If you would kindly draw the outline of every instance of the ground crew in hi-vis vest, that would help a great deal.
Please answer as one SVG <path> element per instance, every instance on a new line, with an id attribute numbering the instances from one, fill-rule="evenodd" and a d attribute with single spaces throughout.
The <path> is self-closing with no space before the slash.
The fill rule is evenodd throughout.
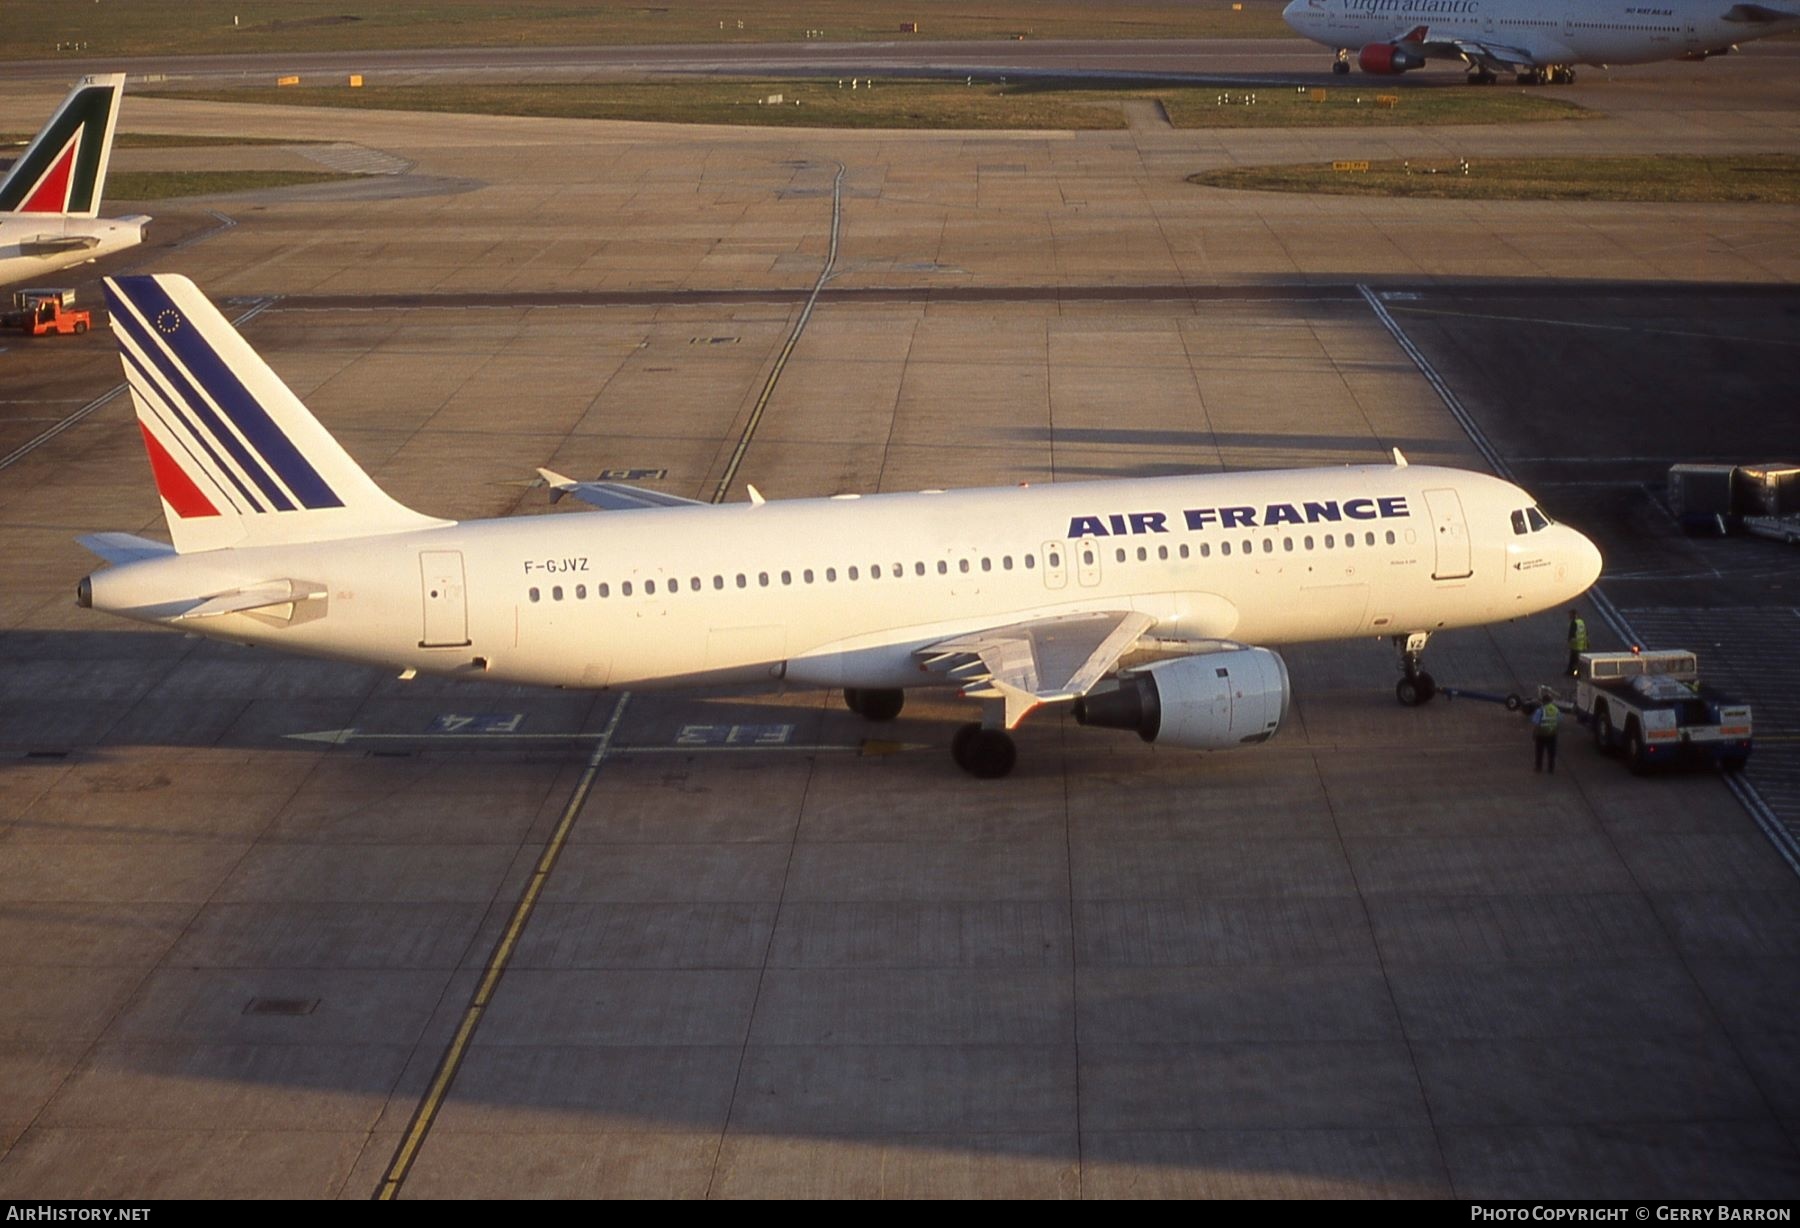
<path id="1" fill-rule="evenodd" d="M 1539 693 L 1539 703 L 1530 718 L 1533 730 L 1534 760 L 1534 771 L 1543 772 L 1548 760 L 1548 770 L 1552 775 L 1555 770 L 1557 738 L 1561 715 L 1552 691 L 1547 687 L 1541 687 Z"/>
<path id="2" fill-rule="evenodd" d="M 1586 625 L 1576 610 L 1570 609 L 1567 641 L 1568 639 L 1568 658 L 1565 673 L 1574 678 L 1578 673 L 1579 655 L 1589 649 L 1589 643 Z"/>

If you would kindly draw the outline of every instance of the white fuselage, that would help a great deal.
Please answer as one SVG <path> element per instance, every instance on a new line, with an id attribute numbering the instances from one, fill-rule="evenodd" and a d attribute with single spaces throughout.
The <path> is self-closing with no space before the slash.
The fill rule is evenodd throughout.
<path id="1" fill-rule="evenodd" d="M 72 215 L 22 213 L 0 216 L 0 285 L 38 281 L 44 274 L 89 261 L 140 244 L 149 218 L 141 215 L 118 218 L 81 217 Z"/>
<path id="2" fill-rule="evenodd" d="M 1570 600 L 1598 576 L 1599 554 L 1583 536 L 1560 525 L 1515 532 L 1532 499 L 1517 487 L 1485 475 L 1421 465 L 1319 469 L 513 518 L 349 540 L 171 555 L 112 567 L 91 576 L 93 607 L 152 622 L 171 620 L 201 597 L 287 580 L 324 595 L 289 606 L 180 622 L 182 629 L 395 668 L 527 683 L 583 687 L 669 685 L 778 679 L 823 686 L 889 687 L 943 683 L 914 660 L 914 650 L 954 635 L 1065 613 L 1138 610 L 1156 618 L 1153 636 L 1178 641 L 1228 639 L 1264 645 L 1474 626 L 1529 614 Z"/>
<path id="3" fill-rule="evenodd" d="M 1765 9 L 1771 13 L 1794 13 L 1790 19 L 1756 22 L 1726 19 L 1735 7 L 1730 0 L 1292 0 L 1282 17 L 1298 34 L 1334 49 L 1394 42 L 1425 26 L 1429 43 L 1468 42 L 1524 51 L 1536 65 L 1629 65 L 1697 55 L 1800 26 L 1800 6 L 1789 0 L 1770 0 Z"/>

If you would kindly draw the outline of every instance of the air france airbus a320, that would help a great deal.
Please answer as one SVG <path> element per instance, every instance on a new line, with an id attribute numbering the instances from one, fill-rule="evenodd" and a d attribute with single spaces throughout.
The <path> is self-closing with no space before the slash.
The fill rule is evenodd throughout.
<path id="1" fill-rule="evenodd" d="M 1430 633 L 1519 617 L 1569 602 L 1599 575 L 1600 554 L 1579 532 L 1550 522 L 1522 489 L 1489 476 L 1447 468 L 1390 464 L 945 492 L 703 504 L 632 487 L 546 477 L 555 488 L 607 509 L 600 514 L 455 523 L 410 511 L 383 493 L 188 279 L 161 275 L 108 281 L 112 320 L 173 545 L 113 532 L 82 539 L 112 565 L 79 582 L 81 606 L 226 639 L 415 672 L 576 688 L 690 686 L 776 681 L 843 689 L 848 706 L 873 721 L 894 718 L 910 686 L 950 686 L 982 705 L 983 719 L 957 731 L 954 760 L 977 777 L 1005 776 L 1016 758 L 1009 731 L 1039 707 L 1070 705 L 1079 723 L 1132 730 L 1156 745 L 1221 749 L 1268 740 L 1289 711 L 1289 673 L 1270 645 L 1369 636 L 1392 637 L 1402 660 L 1399 699 L 1420 704 L 1435 690 L 1418 657 Z"/>
<path id="2" fill-rule="evenodd" d="M 1300 35 L 1338 51 L 1333 71 L 1347 74 L 1353 50 L 1362 71 L 1386 76 L 1420 68 L 1430 58 L 1465 62 L 1471 84 L 1491 84 L 1501 72 L 1513 73 L 1520 84 L 1569 84 L 1575 80 L 1575 65 L 1629 65 L 1676 59 L 1703 60 L 1735 50 L 1736 44 L 1800 28 L 1800 0 L 1410 0 L 1292 0 L 1283 11 L 1284 21 Z"/>

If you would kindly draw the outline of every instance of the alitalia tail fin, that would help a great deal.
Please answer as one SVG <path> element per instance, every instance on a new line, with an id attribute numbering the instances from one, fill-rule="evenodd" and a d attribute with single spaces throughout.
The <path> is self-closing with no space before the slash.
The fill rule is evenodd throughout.
<path id="1" fill-rule="evenodd" d="M 112 324 L 175 550 L 187 553 L 225 548 L 342 539 L 442 526 L 451 523 L 421 515 L 392 500 L 366 474 L 208 299 L 184 276 L 160 275 L 110 278 L 105 283 Z"/>
<path id="2" fill-rule="evenodd" d="M 126 75 L 121 73 L 87 77 L 80 81 L 0 182 L 0 213 L 57 214 L 89 219 L 98 215 Z"/>

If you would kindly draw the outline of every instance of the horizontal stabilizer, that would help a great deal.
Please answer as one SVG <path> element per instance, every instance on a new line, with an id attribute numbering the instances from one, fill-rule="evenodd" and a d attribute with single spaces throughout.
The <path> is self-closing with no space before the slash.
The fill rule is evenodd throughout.
<path id="1" fill-rule="evenodd" d="M 131 534 L 120 532 L 106 532 L 78 537 L 78 544 L 109 563 L 121 564 L 175 554 L 174 546 Z"/>
<path id="2" fill-rule="evenodd" d="M 618 482 L 579 482 L 545 468 L 539 468 L 538 473 L 552 492 L 552 500 L 556 501 L 565 495 L 571 495 L 602 510 L 637 510 L 656 507 L 707 506 L 699 501 Z"/>
<path id="3" fill-rule="evenodd" d="M 177 621 L 253 611 L 325 597 L 327 590 L 319 585 L 293 580 L 279 580 L 214 596 L 204 600 L 176 617 Z"/>
<path id="4" fill-rule="evenodd" d="M 99 237 L 92 235 L 73 235 L 69 236 L 41 236 L 22 240 L 19 245 L 21 256 L 47 256 L 82 250 L 90 250 L 100 245 Z"/>

